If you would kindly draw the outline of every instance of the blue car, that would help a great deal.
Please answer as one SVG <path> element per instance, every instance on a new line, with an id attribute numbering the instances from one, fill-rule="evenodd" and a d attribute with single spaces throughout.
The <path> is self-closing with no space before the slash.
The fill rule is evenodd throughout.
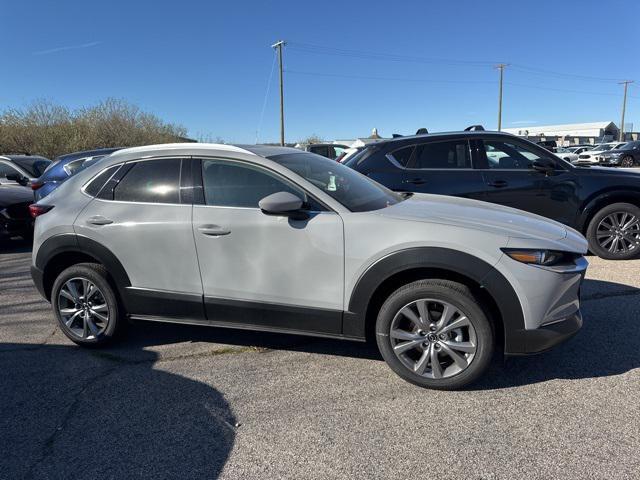
<path id="1" fill-rule="evenodd" d="M 36 180 L 31 182 L 31 188 L 33 189 L 36 202 L 45 197 L 70 177 L 91 164 L 122 148 L 104 148 L 100 149 L 71 153 L 57 157 L 46 169 L 42 175 Z"/>

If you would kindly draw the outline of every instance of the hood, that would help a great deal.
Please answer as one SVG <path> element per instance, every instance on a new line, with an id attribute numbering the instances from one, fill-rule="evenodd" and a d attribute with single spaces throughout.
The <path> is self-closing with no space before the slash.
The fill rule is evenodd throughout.
<path id="1" fill-rule="evenodd" d="M 602 153 L 602 155 L 606 156 L 606 155 L 615 153 L 616 154 L 620 154 L 629 153 L 629 155 L 633 155 L 632 150 L 612 149 L 613 150 L 609 150 Z"/>
<path id="2" fill-rule="evenodd" d="M 34 195 L 31 188 L 17 185 L 12 185 L 4 184 L 0 186 L 0 208 L 5 208 L 11 205 L 21 203 L 34 203 Z"/>
<path id="3" fill-rule="evenodd" d="M 592 175 L 605 176 L 609 178 L 622 178 L 633 181 L 637 181 L 640 187 L 640 170 L 630 170 L 599 166 L 588 166 L 574 165 L 574 172 L 580 175 Z"/>
<path id="4" fill-rule="evenodd" d="M 427 194 L 414 194 L 411 198 L 377 212 L 381 215 L 402 220 L 428 222 L 470 228 L 494 233 L 516 238 L 535 238 L 547 240 L 561 240 L 567 236 L 567 230 L 564 225 L 540 216 L 523 211 L 486 202 L 457 197 Z"/>

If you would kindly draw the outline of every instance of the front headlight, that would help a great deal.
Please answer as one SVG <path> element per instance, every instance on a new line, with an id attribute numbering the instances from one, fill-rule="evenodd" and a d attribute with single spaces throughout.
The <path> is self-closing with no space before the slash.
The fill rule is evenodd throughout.
<path id="1" fill-rule="evenodd" d="M 525 249 L 513 249 L 503 248 L 502 251 L 511 258 L 515 260 L 523 263 L 546 266 L 556 265 L 562 263 L 568 263 L 573 261 L 577 255 L 573 253 L 549 250 Z"/>

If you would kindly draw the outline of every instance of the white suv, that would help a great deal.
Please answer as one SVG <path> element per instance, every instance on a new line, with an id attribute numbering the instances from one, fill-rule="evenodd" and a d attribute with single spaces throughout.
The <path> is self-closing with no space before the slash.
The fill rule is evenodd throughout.
<path id="1" fill-rule="evenodd" d="M 77 344 L 100 344 L 112 339 L 127 318 L 284 332 L 362 341 L 373 335 L 388 365 L 404 379 L 427 388 L 456 389 L 476 379 L 486 368 L 495 349 L 514 355 L 544 351 L 577 332 L 582 323 L 579 307 L 579 290 L 587 265 L 587 242 L 579 233 L 556 222 L 518 210 L 472 200 L 434 195 L 394 193 L 348 167 L 311 153 L 280 147 L 174 144 L 120 150 L 77 174 L 31 209 L 36 219 L 32 274 L 38 289 L 51 303 L 61 330 Z"/>

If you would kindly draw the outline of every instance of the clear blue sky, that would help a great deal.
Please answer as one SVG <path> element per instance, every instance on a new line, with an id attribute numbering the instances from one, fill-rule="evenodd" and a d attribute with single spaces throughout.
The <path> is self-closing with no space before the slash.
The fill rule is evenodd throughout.
<path id="1" fill-rule="evenodd" d="M 287 141 L 295 141 L 314 133 L 328 139 L 365 136 L 376 126 L 382 135 L 410 133 L 423 126 L 432 131 L 458 129 L 477 122 L 495 129 L 497 122 L 497 71 L 491 66 L 499 61 L 514 65 L 506 69 L 503 126 L 611 120 L 619 122 L 623 91 L 615 79 L 634 79 L 639 83 L 630 87 L 627 120 L 640 130 L 640 64 L 638 60 L 640 4 L 637 0 L 617 1 L 416 1 L 412 2 L 304 1 L 119 1 L 60 0 L 56 1 L 0 0 L 0 19 L 2 23 L 0 109 L 24 106 L 41 97 L 72 107 L 89 105 L 107 97 L 124 98 L 170 121 L 184 125 L 192 137 L 221 138 L 228 142 L 255 142 L 274 56 L 270 45 L 280 38 L 291 43 L 285 49 L 285 98 Z M 277 74 L 274 70 L 259 137 L 260 142 L 278 140 L 278 101 Z"/>

